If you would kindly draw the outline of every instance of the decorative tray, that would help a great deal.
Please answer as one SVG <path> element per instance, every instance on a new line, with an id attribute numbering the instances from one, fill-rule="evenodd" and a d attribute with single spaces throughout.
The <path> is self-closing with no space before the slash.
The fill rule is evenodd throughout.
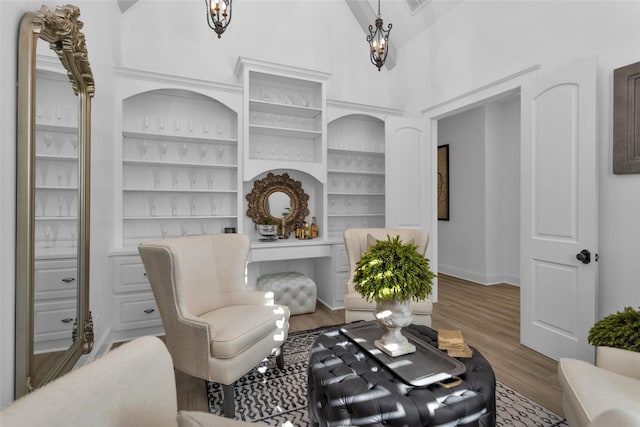
<path id="1" fill-rule="evenodd" d="M 466 366 L 458 360 L 449 356 L 406 330 L 401 331 L 409 341 L 416 346 L 416 352 L 396 357 L 390 357 L 374 346 L 374 340 L 378 339 L 387 331 L 375 321 L 345 325 L 341 327 L 341 332 L 361 347 L 406 383 L 416 386 L 424 386 L 464 374 L 466 370 Z"/>

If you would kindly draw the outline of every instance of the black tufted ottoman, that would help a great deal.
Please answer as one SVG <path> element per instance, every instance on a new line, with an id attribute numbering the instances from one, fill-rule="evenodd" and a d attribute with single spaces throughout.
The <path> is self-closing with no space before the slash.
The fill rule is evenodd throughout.
<path id="1" fill-rule="evenodd" d="M 471 359 L 459 359 L 466 367 L 466 373 L 460 376 L 463 383 L 450 389 L 434 384 L 423 387 L 414 387 L 403 382 L 360 347 L 340 332 L 339 326 L 322 333 L 312 345 L 308 370 L 308 386 L 309 418 L 312 426 L 332 427 L 349 425 L 360 426 L 481 426 L 495 426 L 495 377 L 490 364 L 475 348 Z M 437 331 L 422 325 L 412 325 L 406 328 L 430 344 L 437 346 Z"/>

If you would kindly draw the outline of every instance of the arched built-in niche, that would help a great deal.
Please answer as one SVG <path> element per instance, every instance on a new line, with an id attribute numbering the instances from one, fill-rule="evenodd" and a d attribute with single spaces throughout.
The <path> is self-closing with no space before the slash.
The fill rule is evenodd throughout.
<path id="1" fill-rule="evenodd" d="M 369 115 L 359 114 L 352 114 L 337 118 L 328 123 L 327 190 L 328 233 L 329 237 L 341 237 L 344 229 L 355 227 L 385 227 L 385 124 L 383 120 Z"/>
<path id="2" fill-rule="evenodd" d="M 124 247 L 134 246 L 145 240 L 195 234 L 218 233 L 229 227 L 237 228 L 238 202 L 238 158 L 237 113 L 221 102 L 196 92 L 182 89 L 156 89 L 131 96 L 123 100 L 122 193 L 122 242 Z"/>

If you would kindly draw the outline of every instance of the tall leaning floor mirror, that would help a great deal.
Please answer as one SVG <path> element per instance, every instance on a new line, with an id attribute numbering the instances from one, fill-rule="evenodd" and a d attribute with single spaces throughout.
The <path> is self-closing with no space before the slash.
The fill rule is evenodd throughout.
<path id="1" fill-rule="evenodd" d="M 90 120 L 94 83 L 78 8 L 70 4 L 51 10 L 44 6 L 38 11 L 24 14 L 19 29 L 17 109 L 16 276 L 15 398 L 19 397 L 71 370 L 82 354 L 89 353 L 93 345 L 93 325 L 89 306 Z"/>

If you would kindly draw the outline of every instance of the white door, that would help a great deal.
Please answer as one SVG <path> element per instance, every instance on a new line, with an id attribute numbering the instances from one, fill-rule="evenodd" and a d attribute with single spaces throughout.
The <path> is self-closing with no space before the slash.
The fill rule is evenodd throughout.
<path id="1" fill-rule="evenodd" d="M 562 357 L 573 357 L 589 361 L 594 360 L 594 348 L 587 343 L 588 331 L 596 319 L 597 287 L 597 196 L 596 141 L 596 58 L 588 58 L 541 75 L 529 84 L 523 85 L 521 95 L 522 168 L 521 305 L 521 343 L 556 360 Z"/>
<path id="2" fill-rule="evenodd" d="M 386 227 L 423 228 L 430 232 L 433 228 L 432 195 L 432 148 L 430 142 L 426 119 L 387 118 L 385 122 L 386 145 L 385 152 L 385 161 Z"/>

